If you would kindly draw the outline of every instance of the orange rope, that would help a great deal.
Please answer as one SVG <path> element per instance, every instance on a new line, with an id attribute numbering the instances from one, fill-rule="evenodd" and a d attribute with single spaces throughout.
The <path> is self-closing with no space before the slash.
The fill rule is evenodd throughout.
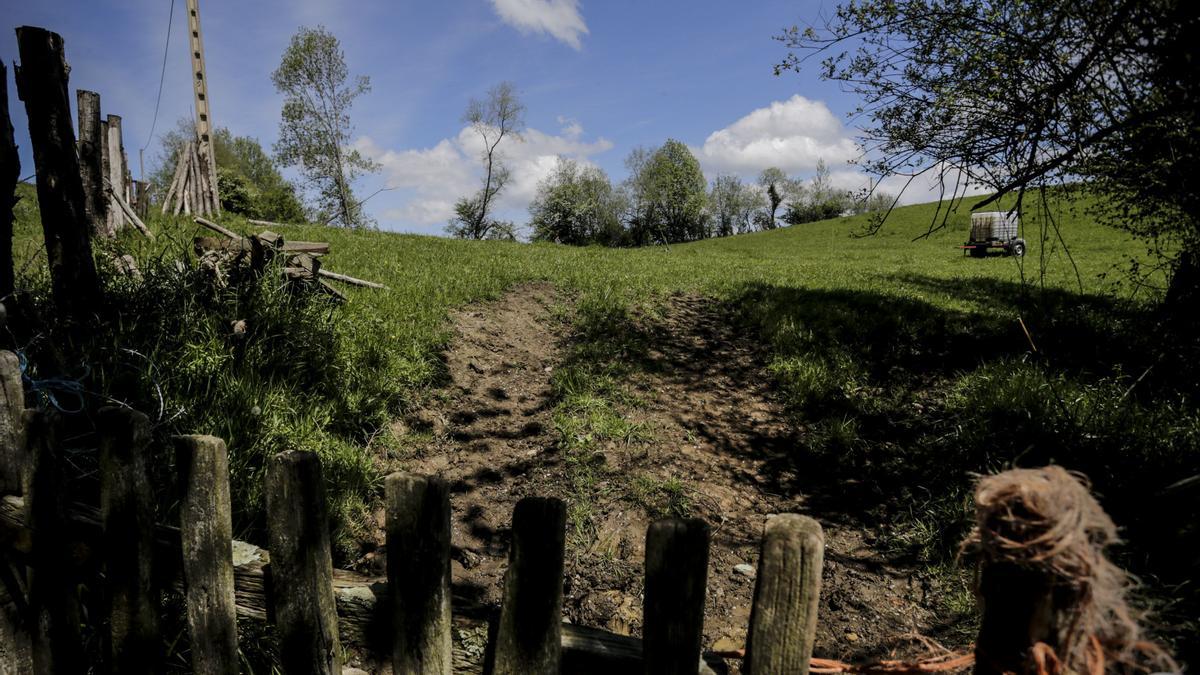
<path id="1" fill-rule="evenodd" d="M 830 659 L 815 658 L 810 659 L 810 673 L 825 675 L 840 673 L 847 673 L 855 675 L 919 675 L 925 673 L 938 673 L 968 668 L 974 664 L 975 658 L 973 653 L 949 653 L 945 655 L 914 661 L 892 660 L 883 660 L 861 664 L 852 664 Z M 723 652 L 713 652 L 714 656 L 739 659 L 744 658 L 746 650 L 739 649 Z"/>

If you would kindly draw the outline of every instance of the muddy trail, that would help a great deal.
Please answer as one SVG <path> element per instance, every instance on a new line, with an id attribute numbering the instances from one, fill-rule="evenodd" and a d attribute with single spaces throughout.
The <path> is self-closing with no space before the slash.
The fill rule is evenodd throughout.
<path id="1" fill-rule="evenodd" d="M 564 609 L 566 621 L 640 636 L 645 532 L 657 510 L 647 500 L 630 498 L 631 476 L 641 485 L 676 485 L 677 507 L 706 520 L 713 527 L 703 639 L 706 650 L 729 653 L 745 645 L 762 524 L 774 513 L 799 512 L 818 518 L 825 530 L 826 550 L 816 656 L 854 661 L 916 654 L 916 634 L 954 642 L 947 619 L 937 614 L 938 579 L 919 565 L 891 560 L 876 546 L 877 534 L 866 518 L 854 518 L 852 508 L 839 508 L 833 518 L 809 507 L 819 499 L 795 486 L 813 482 L 780 473 L 803 432 L 790 422 L 776 396 L 761 347 L 733 326 L 718 303 L 692 295 L 667 299 L 645 360 L 625 385 L 641 403 L 621 412 L 645 434 L 641 443 L 607 443 L 599 452 L 603 469 L 589 496 L 588 527 L 568 533 Z M 456 335 L 444 357 L 452 382 L 394 429 L 407 446 L 408 458 L 389 468 L 442 476 L 452 484 L 452 573 L 456 596 L 484 607 L 498 607 L 508 548 L 508 523 L 517 500 L 536 495 L 574 499 L 568 464 L 555 429 L 552 378 L 570 339 L 571 300 L 545 284 L 521 286 L 497 301 L 455 313 Z M 728 660 L 729 672 L 738 672 L 738 662 Z"/>

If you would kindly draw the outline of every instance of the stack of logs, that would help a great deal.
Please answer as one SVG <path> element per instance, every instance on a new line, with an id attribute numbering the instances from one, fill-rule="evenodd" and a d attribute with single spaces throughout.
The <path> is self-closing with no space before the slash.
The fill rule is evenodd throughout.
<path id="1" fill-rule="evenodd" d="M 384 285 L 329 271 L 322 267 L 320 257 L 329 252 L 331 246 L 327 242 L 286 241 L 278 234 L 269 230 L 245 237 L 210 220 L 196 216 L 196 223 L 223 236 L 221 237 L 197 237 L 192 241 L 201 265 L 210 269 L 222 280 L 232 268 L 245 264 L 257 276 L 274 260 L 282 256 L 282 274 L 288 281 L 314 283 L 318 289 L 340 300 L 347 300 L 346 296 L 324 280 L 329 279 L 357 286 L 384 289 Z M 256 224 L 277 225 L 266 221 L 250 221 Z"/>
<path id="2" fill-rule="evenodd" d="M 162 201 L 162 213 L 196 215 L 200 216 L 217 215 L 220 211 L 215 168 L 210 166 L 207 153 L 201 152 L 198 140 L 192 140 L 187 143 L 181 151 L 174 176 Z"/>

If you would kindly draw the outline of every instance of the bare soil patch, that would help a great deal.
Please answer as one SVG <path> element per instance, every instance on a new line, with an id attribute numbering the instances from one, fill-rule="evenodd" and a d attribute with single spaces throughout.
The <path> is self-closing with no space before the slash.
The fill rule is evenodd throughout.
<path id="1" fill-rule="evenodd" d="M 712 524 L 712 536 L 705 629 L 705 648 L 724 653 L 744 645 L 755 580 L 741 565 L 756 566 L 762 525 L 771 514 L 808 511 L 810 497 L 794 487 L 820 478 L 781 475 L 802 434 L 777 400 L 761 347 L 734 326 L 719 303 L 692 295 L 669 298 L 662 315 L 652 319 L 657 340 L 627 385 L 638 401 L 621 412 L 646 430 L 648 441 L 605 446 L 601 481 L 592 489 L 592 532 L 570 537 L 564 613 L 569 621 L 632 635 L 640 634 L 644 536 L 652 514 L 628 493 L 634 480 L 645 484 L 680 483 L 688 512 Z M 454 315 L 457 334 L 445 356 L 451 383 L 396 428 L 414 450 L 398 469 L 444 476 L 453 486 L 453 579 L 456 595 L 493 608 L 500 600 L 513 505 L 525 495 L 572 497 L 568 469 L 553 424 L 552 374 L 562 355 L 569 328 L 552 316 L 552 307 L 570 302 L 547 284 L 521 286 L 494 303 L 471 307 Z M 874 529 L 842 508 L 834 520 L 812 512 L 825 528 L 827 548 L 816 653 L 821 657 L 862 660 L 912 652 L 914 634 L 945 638 L 948 622 L 941 622 L 936 609 L 937 580 L 920 565 L 889 560 L 877 547 Z"/>

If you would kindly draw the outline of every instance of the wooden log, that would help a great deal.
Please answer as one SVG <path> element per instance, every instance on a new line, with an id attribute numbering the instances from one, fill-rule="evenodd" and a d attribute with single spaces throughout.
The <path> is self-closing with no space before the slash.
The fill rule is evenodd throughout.
<path id="1" fill-rule="evenodd" d="M 148 218 L 149 210 L 149 198 L 150 190 L 149 183 L 143 180 L 135 181 L 136 190 L 135 191 L 135 211 L 143 220 Z"/>
<path id="2" fill-rule="evenodd" d="M 189 202 L 188 207 L 191 213 L 197 215 L 208 215 L 207 210 L 203 207 L 203 203 L 201 193 L 201 188 L 203 179 L 195 145 L 193 145 L 189 158 L 190 169 L 189 170 L 189 192 L 188 190 Z"/>
<path id="3" fill-rule="evenodd" d="M 547 674 L 559 672 L 561 663 L 563 574 L 565 543 L 566 507 L 562 500 L 551 498 L 528 497 L 519 501 L 514 509 L 508 568 L 505 575 L 503 602 L 495 639 L 494 662 L 491 672 L 496 675 Z"/>
<path id="4" fill-rule="evenodd" d="M 291 241 L 286 241 L 283 245 L 281 250 L 285 252 L 299 252 L 306 253 L 310 255 L 320 255 L 327 254 L 330 249 L 330 244 L 323 242 Z"/>
<path id="5" fill-rule="evenodd" d="M 139 232 L 148 238 L 155 239 L 154 235 L 135 213 L 134 211 L 117 192 L 108 186 L 112 199 L 125 216 L 128 222 L 132 223 Z"/>
<path id="6" fill-rule="evenodd" d="M 451 537 L 449 488 L 443 479 L 396 473 L 388 476 L 385 483 L 387 566 L 388 586 L 390 590 L 393 644 L 392 672 L 418 675 L 450 675 L 452 667 L 450 568 L 450 545 Z"/>
<path id="7" fill-rule="evenodd" d="M 743 671 L 749 675 L 808 675 L 816 629 L 823 561 L 823 533 L 820 524 L 812 518 L 796 514 L 782 514 L 766 521 L 761 547 Z"/>
<path id="8" fill-rule="evenodd" d="M 24 477 L 28 463 L 24 444 L 22 423 L 25 406 L 22 378 L 18 356 L 14 352 L 0 351 L 0 493 L 9 494 L 21 494 L 23 487 Z"/>
<path id="9" fill-rule="evenodd" d="M 62 38 L 56 34 L 37 27 L 21 27 L 16 29 L 21 60 L 16 79 L 20 95 L 25 104 L 37 178 L 37 189 L 47 256 L 55 302 L 63 312 L 82 324 L 98 304 L 100 289 L 90 243 L 90 229 L 84 207 L 84 198 L 70 109 L 67 71 Z"/>
<path id="10" fill-rule="evenodd" d="M 233 231 L 205 218 L 197 216 L 198 217 L 194 217 L 194 221 L 202 226 L 225 236 L 231 239 L 240 241 L 242 237 Z"/>
<path id="11" fill-rule="evenodd" d="M 273 457 L 269 463 L 267 485 L 267 507 L 270 548 L 271 600 L 279 642 L 281 670 L 286 675 L 338 675 L 341 671 L 341 658 L 336 609 L 332 589 L 332 562 L 328 528 L 325 486 L 319 458 L 312 452 L 284 452 Z"/>
<path id="12" fill-rule="evenodd" d="M 227 450 L 223 440 L 208 436 L 181 436 L 174 439 L 181 491 L 180 538 L 193 671 L 199 675 L 236 675 L 239 671 L 232 557 L 232 531 Z"/>
<path id="13" fill-rule="evenodd" d="M 124 213 L 115 202 L 113 196 L 118 188 L 123 185 L 125 172 L 124 161 L 124 152 L 122 134 L 122 118 L 117 115 L 108 114 L 107 119 L 109 158 L 109 172 L 106 178 L 113 189 L 108 192 L 110 201 L 109 209 L 114 215 L 112 225 L 114 231 L 118 231 L 124 227 L 127 221 Z"/>
<path id="14" fill-rule="evenodd" d="M 184 147 L 176 156 L 176 168 L 171 181 L 162 197 L 161 213 L 165 215 L 170 207 L 173 209 L 181 193 L 180 188 L 186 164 L 180 160 L 184 155 Z"/>
<path id="15" fill-rule="evenodd" d="M 186 186 L 187 176 L 190 166 L 187 161 L 185 152 L 179 156 L 179 165 L 180 175 L 176 190 L 176 195 L 172 211 L 173 215 L 178 216 L 183 210 L 186 194 Z"/>
<path id="16" fill-rule="evenodd" d="M 56 413 L 38 410 L 26 414 L 25 419 L 31 464 L 26 492 L 26 520 L 30 525 L 30 549 L 28 587 L 32 633 L 33 672 L 37 675 L 82 674 L 86 672 L 79 607 L 75 593 L 75 571 L 70 567 L 71 541 L 64 534 L 66 522 L 62 484 L 59 433 L 62 423 Z"/>
<path id="17" fill-rule="evenodd" d="M 322 269 L 319 276 L 339 281 L 353 285 L 379 289 L 387 289 L 385 285 L 352 277 L 342 274 L 335 273 Z"/>
<path id="18" fill-rule="evenodd" d="M 79 135 L 78 149 L 82 180 L 85 198 L 85 212 L 91 225 L 93 237 L 111 237 L 114 233 L 108 226 L 108 200 L 103 185 L 105 176 L 103 172 L 103 143 L 100 136 L 102 130 L 100 120 L 101 105 L 99 93 L 83 90 L 76 90 Z"/>
<path id="19" fill-rule="evenodd" d="M 645 563 L 646 569 L 643 630 L 644 648 L 644 672 L 658 675 L 697 674 L 700 663 L 710 533 L 708 525 L 699 519 L 671 519 L 659 520 L 651 524 L 647 533 Z"/>
<path id="20" fill-rule="evenodd" d="M 6 298 L 11 295 L 14 289 L 14 268 L 12 247 L 13 235 L 14 210 L 16 202 L 15 190 L 20 177 L 20 163 L 8 106 L 7 68 L 0 62 L 0 298 Z"/>
<path id="21" fill-rule="evenodd" d="M 146 473 L 145 451 L 150 439 L 150 422 L 144 414 L 125 408 L 108 407 L 99 410 L 98 423 L 100 443 L 100 514 L 104 535 L 104 566 L 107 585 L 108 643 L 105 655 L 110 671 L 116 673 L 159 673 L 162 647 L 158 623 L 159 603 L 153 580 L 155 517 L 153 492 Z"/>

